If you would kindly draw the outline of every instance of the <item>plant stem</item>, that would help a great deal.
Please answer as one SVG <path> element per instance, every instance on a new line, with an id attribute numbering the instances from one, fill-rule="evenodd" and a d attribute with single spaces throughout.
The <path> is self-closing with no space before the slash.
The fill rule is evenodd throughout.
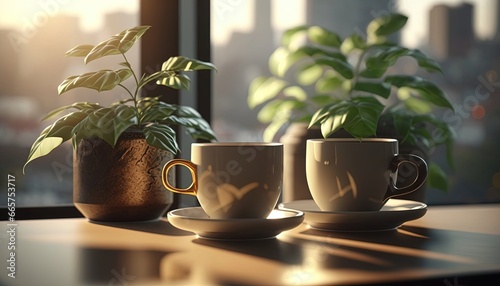
<path id="1" fill-rule="evenodd" d="M 132 77 L 133 76 L 136 83 L 136 86 L 139 86 L 139 82 L 137 77 L 135 73 L 131 67 L 130 63 L 127 58 L 125 54 L 123 52 L 122 54 L 124 59 L 127 64 L 129 69 L 132 73 Z"/>
<path id="2" fill-rule="evenodd" d="M 139 91 L 139 81 L 134 71 L 131 67 L 130 63 L 124 53 L 122 53 L 122 55 L 124 59 L 127 64 L 128 69 L 130 70 L 136 84 L 136 86 L 135 90 L 133 94 L 126 88 L 122 85 L 120 83 L 120 86 L 124 87 L 129 93 L 134 103 L 134 107 L 136 116 L 137 117 L 138 125 L 141 125 L 141 119 L 140 112 L 137 99 Z"/>
<path id="3" fill-rule="evenodd" d="M 359 57 L 355 67 L 352 83 L 351 87 L 349 91 L 349 97 L 351 97 L 352 99 L 352 94 L 355 86 L 358 80 L 361 66 L 363 59 L 367 53 L 370 48 L 369 47 L 364 50 L 363 51 Z"/>
<path id="4" fill-rule="evenodd" d="M 117 85 L 121 87 L 124 89 L 125 89 L 132 99 L 134 98 L 134 96 L 127 87 L 126 87 L 120 83 L 120 84 Z"/>

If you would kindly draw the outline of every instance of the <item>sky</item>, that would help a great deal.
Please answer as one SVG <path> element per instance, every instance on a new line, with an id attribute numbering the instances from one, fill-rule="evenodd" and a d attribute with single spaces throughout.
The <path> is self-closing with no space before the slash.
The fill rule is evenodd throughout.
<path id="1" fill-rule="evenodd" d="M 26 23 L 39 24 L 41 27 L 46 19 L 61 13 L 79 16 L 81 29 L 86 32 L 94 32 L 102 27 L 104 20 L 104 14 L 118 11 L 130 13 L 136 13 L 139 8 L 139 1 L 133 0 L 62 0 L 24 0 L 20 1 L 4 0 L 0 0 L 0 27 L 13 27 L 26 25 Z"/>
<path id="2" fill-rule="evenodd" d="M 94 32 L 101 27 L 106 13 L 119 11 L 130 13 L 136 13 L 139 8 L 139 1 L 133 0 L 26 0 L 20 1 L 0 0 L 0 27 L 9 27 L 22 26 L 30 23 L 40 26 L 50 17 L 60 13 L 65 13 L 80 16 L 81 29 L 86 32 Z M 233 31 L 243 32 L 251 30 L 253 26 L 253 1 L 243 0 L 212 0 L 213 24 L 212 42 L 216 45 L 224 44 L 229 38 Z M 405 28 L 402 36 L 403 44 L 410 47 L 416 47 L 426 36 L 428 30 L 427 23 L 429 8 L 437 2 L 431 0 L 399 0 L 397 5 L 402 13 L 411 16 Z M 272 24 L 277 33 L 289 27 L 301 24 L 305 21 L 305 0 L 275 0 L 272 7 L 273 15 Z M 457 5 L 464 2 L 473 3 L 475 7 L 474 24 L 476 32 L 480 39 L 487 39 L 492 37 L 496 27 L 491 24 L 495 20 L 496 0 L 440 0 L 439 3 L 451 5 Z"/>

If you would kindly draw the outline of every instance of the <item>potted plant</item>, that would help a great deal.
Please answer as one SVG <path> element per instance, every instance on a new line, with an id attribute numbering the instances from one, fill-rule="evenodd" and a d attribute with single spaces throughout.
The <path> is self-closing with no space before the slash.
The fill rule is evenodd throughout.
<path id="1" fill-rule="evenodd" d="M 338 34 L 318 26 L 300 26 L 285 31 L 281 40 L 281 44 L 272 54 L 269 59 L 269 68 L 272 75 L 259 77 L 253 80 L 249 88 L 248 104 L 250 108 L 262 107 L 257 115 L 259 121 L 268 125 L 264 132 L 264 140 L 271 141 L 280 129 L 292 123 L 292 130 L 284 136 L 285 140 L 300 142 L 295 137 L 299 135 L 304 137 L 302 142 L 287 148 L 285 141 L 285 161 L 290 156 L 303 156 L 305 147 L 304 140 L 315 136 L 352 136 L 360 139 L 370 137 L 391 137 L 399 139 L 401 148 L 406 152 L 407 146 L 423 157 L 437 146 L 444 144 L 448 150 L 448 164 L 452 167 L 451 147 L 453 143 L 452 130 L 449 125 L 434 114 L 435 108 L 453 109 L 453 106 L 443 91 L 432 82 L 416 75 L 403 74 L 395 69 L 395 65 L 400 57 L 410 57 L 416 60 L 416 65 L 428 72 L 442 72 L 439 64 L 417 49 L 410 49 L 391 42 L 388 38 L 406 25 L 407 17 L 400 14 L 392 14 L 371 20 L 366 29 L 366 34 L 355 33 L 343 39 Z M 433 187 L 443 190 L 447 190 L 447 178 L 442 168 L 432 161 L 429 165 L 428 183 Z M 285 180 L 284 192 L 301 192 L 294 186 L 304 187 L 305 177 L 299 173 L 292 171 Z M 294 168 L 303 173 L 303 158 L 299 158 Z M 303 130 L 307 127 L 318 134 L 308 134 Z M 294 165 L 293 160 L 284 166 Z M 286 183 L 291 177 L 292 183 Z"/>
<path id="2" fill-rule="evenodd" d="M 79 45 L 68 51 L 65 56 L 83 57 L 85 64 L 106 56 L 117 55 L 123 58 L 119 69 L 105 69 L 68 77 L 58 87 L 59 95 L 76 88 L 88 88 L 99 92 L 112 90 L 117 87 L 122 88 L 129 97 L 105 107 L 98 103 L 78 102 L 52 110 L 44 119 L 48 119 L 65 113 L 42 131 L 33 144 L 28 156 L 26 164 L 39 157 L 46 155 L 62 143 L 71 139 L 74 152 L 73 166 L 74 188 L 73 192 L 75 205 L 88 219 L 103 221 L 135 221 L 157 219 L 163 214 L 172 202 L 172 194 L 164 189 L 161 182 L 161 169 L 179 150 L 176 140 L 176 133 L 171 126 L 178 125 L 185 126 L 188 133 L 195 139 L 215 140 L 215 136 L 209 124 L 192 107 L 169 104 L 161 101 L 159 97 L 140 97 L 142 89 L 151 82 L 177 89 L 189 89 L 190 79 L 182 71 L 207 70 L 216 70 L 213 64 L 180 56 L 170 58 L 163 63 L 161 70 L 151 74 L 138 76 L 127 59 L 126 53 L 150 27 L 146 26 L 138 26 L 123 31 L 96 45 Z M 122 83 L 131 77 L 135 84 L 133 89 L 126 88 Z"/>

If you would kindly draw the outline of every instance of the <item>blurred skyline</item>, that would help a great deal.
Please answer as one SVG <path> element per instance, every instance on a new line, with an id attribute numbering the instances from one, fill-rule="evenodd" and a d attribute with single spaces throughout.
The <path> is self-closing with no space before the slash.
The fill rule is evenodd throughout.
<path id="1" fill-rule="evenodd" d="M 475 6 L 473 17 L 474 21 L 475 33 L 480 40 L 488 40 L 493 38 L 498 31 L 498 14 L 499 6 L 497 0 L 442 0 L 438 1 L 428 0 L 398 0 L 396 1 L 388 1 L 387 5 L 371 12 L 380 14 L 389 10 L 396 10 L 406 15 L 411 15 L 402 33 L 402 43 L 409 47 L 414 48 L 428 40 L 429 10 L 437 3 L 449 6 L 456 6 L 466 2 Z M 255 28 L 255 0 L 242 0 L 238 1 L 216 0 L 212 2 L 212 13 L 216 16 L 212 18 L 212 41 L 214 45 L 223 45 L 227 43 L 233 33 L 249 33 Z M 307 11 L 306 6 L 307 0 L 295 0 L 291 6 L 289 0 L 275 0 L 270 2 L 271 12 L 271 22 L 276 38 L 286 29 L 306 22 Z M 346 6 L 369 6 L 369 3 L 358 4 L 352 1 L 346 1 Z M 356 17 L 356 15 L 349 15 L 349 17 Z"/>
<path id="2" fill-rule="evenodd" d="M 28 21 L 36 21 L 37 14 L 44 11 L 51 16 L 61 13 L 78 17 L 79 29 L 84 32 L 89 33 L 97 32 L 105 23 L 105 14 L 112 12 L 135 13 L 139 8 L 139 1 L 108 0 L 104 1 L 98 0 L 79 1 L 75 0 L 48 0 L 44 1 L 34 0 L 13 1 L 9 0 L 0 0 L 0 5 L 2 9 L 0 20 L 0 27 L 8 29 L 15 29 L 24 25 Z M 212 42 L 217 45 L 226 43 L 233 32 L 250 32 L 255 25 L 253 16 L 254 12 L 253 0 L 241 0 L 237 1 L 215 0 L 212 4 L 213 17 L 212 22 L 218 24 L 213 27 Z M 431 0 L 414 1 L 410 0 L 396 0 L 393 5 L 402 13 L 411 16 L 402 34 L 402 43 L 411 47 L 417 46 L 427 36 L 428 27 L 429 11 L 436 2 Z M 307 0 L 295 0 L 294 5 L 290 5 L 290 0 L 270 0 L 273 13 L 271 24 L 277 35 L 286 29 L 305 22 L 307 12 L 305 8 Z M 496 32 L 497 26 L 491 24 L 497 22 L 498 2 L 494 0 L 469 0 L 465 2 L 474 5 L 474 20 L 475 34 L 482 40 L 492 39 Z M 440 0 L 439 3 L 451 6 L 459 5 L 465 1 L 461 0 Z M 96 5 L 100 8 L 95 9 Z"/>

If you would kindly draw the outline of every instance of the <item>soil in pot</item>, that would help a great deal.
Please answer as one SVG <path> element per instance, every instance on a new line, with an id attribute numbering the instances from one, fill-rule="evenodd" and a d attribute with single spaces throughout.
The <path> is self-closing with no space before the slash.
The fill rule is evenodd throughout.
<path id="1" fill-rule="evenodd" d="M 81 213 L 90 220 L 101 221 L 142 221 L 159 219 L 173 202 L 173 194 L 164 188 L 161 181 L 161 172 L 165 163 L 173 158 L 172 153 L 148 145 L 141 131 L 127 131 L 122 134 L 114 148 L 100 138 L 82 139 L 74 155 L 74 204 Z M 173 182 L 175 174 L 171 173 L 169 180 Z"/>

